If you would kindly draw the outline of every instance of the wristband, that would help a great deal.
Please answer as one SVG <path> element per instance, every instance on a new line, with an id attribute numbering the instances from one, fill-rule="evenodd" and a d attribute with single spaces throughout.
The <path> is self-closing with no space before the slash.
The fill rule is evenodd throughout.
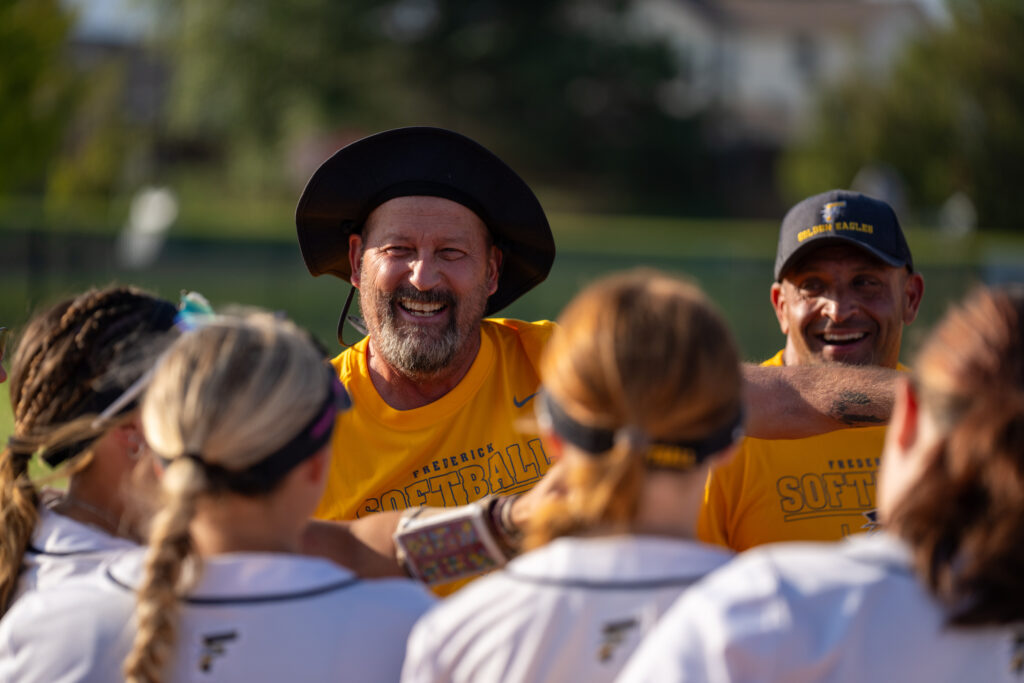
<path id="1" fill-rule="evenodd" d="M 409 575 L 429 586 L 439 585 L 482 574 L 505 564 L 513 553 L 501 547 L 505 544 L 494 524 L 492 511 L 498 498 L 488 497 L 471 504 L 452 508 L 437 508 L 427 507 L 411 508 L 404 513 L 393 536 L 398 559 Z"/>
<path id="2" fill-rule="evenodd" d="M 495 497 L 489 508 L 491 524 L 497 538 L 508 556 L 513 556 L 519 553 L 523 537 L 522 531 L 514 522 L 512 518 L 513 507 L 521 494 L 515 494 L 507 496 Z"/>

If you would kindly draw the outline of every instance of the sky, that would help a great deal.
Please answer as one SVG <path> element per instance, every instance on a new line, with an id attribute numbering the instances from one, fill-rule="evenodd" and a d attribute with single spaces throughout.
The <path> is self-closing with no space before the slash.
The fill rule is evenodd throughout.
<path id="1" fill-rule="evenodd" d="M 120 41 L 133 40 L 145 36 L 150 26 L 153 12 L 146 7 L 146 0 L 62 0 L 66 6 L 73 8 L 79 13 L 79 21 L 76 30 L 77 35 L 89 38 Z M 944 15 L 943 0 L 916 0 L 930 15 L 940 19 Z M 872 0 L 878 2 L 891 2 L 903 0 Z"/>
<path id="2" fill-rule="evenodd" d="M 75 10 L 78 14 L 78 21 L 75 28 L 76 35 L 90 39 L 111 40 L 119 42 L 136 40 L 146 35 L 149 30 L 153 13 L 147 8 L 145 0 L 62 0 L 64 5 Z"/>

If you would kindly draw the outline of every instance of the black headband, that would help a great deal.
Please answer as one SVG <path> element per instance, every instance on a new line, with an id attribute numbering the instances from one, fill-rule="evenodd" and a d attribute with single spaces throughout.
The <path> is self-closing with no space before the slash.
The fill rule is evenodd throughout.
<path id="1" fill-rule="evenodd" d="M 45 449 L 39 457 L 51 468 L 54 468 L 89 448 L 98 438 L 99 434 L 56 449 Z M 91 393 L 78 410 L 80 415 L 99 414 L 123 393 L 123 389 L 118 387 L 104 391 Z M 123 414 L 138 406 L 134 401 L 125 408 Z"/>
<path id="2" fill-rule="evenodd" d="M 743 434 L 744 413 L 741 407 L 735 417 L 724 426 L 700 440 L 690 441 L 668 442 L 654 439 L 648 443 L 644 461 L 651 467 L 673 469 L 687 469 L 736 442 Z M 550 420 L 551 429 L 562 439 L 588 454 L 597 455 L 611 450 L 623 430 L 611 430 L 581 424 L 568 415 L 546 391 L 540 394 L 540 408 L 545 411 Z"/>
<path id="3" fill-rule="evenodd" d="M 192 459 L 202 467 L 214 490 L 227 490 L 244 495 L 254 495 L 270 491 L 281 478 L 299 464 L 319 452 L 330 439 L 337 414 L 350 408 L 352 404 L 349 395 L 338 379 L 333 368 L 327 365 L 329 385 L 326 397 L 309 422 L 287 443 L 258 462 L 240 471 L 230 470 L 218 465 L 206 462 L 201 454 L 188 453 L 183 456 Z M 165 468 L 174 460 L 160 457 Z"/>

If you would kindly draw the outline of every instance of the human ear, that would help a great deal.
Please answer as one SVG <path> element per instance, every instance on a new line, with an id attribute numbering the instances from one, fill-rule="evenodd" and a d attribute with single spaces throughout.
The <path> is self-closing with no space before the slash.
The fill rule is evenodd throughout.
<path id="1" fill-rule="evenodd" d="M 918 438 L 918 424 L 920 417 L 920 406 L 919 399 L 913 385 L 908 378 L 900 376 L 896 379 L 894 405 L 888 429 L 893 432 L 894 443 L 905 453 L 915 444 Z"/>
<path id="2" fill-rule="evenodd" d="M 136 414 L 134 416 L 112 428 L 110 432 L 112 438 L 124 452 L 131 453 L 133 457 L 138 457 L 145 442 L 141 427 Z"/>
<path id="3" fill-rule="evenodd" d="M 789 324 L 786 309 L 787 304 L 781 283 L 776 282 L 772 284 L 770 292 L 770 300 L 778 321 L 780 329 L 783 335 L 788 335 L 789 329 Z"/>
<path id="4" fill-rule="evenodd" d="M 904 324 L 910 324 L 915 320 L 923 297 L 924 287 L 923 277 L 918 273 L 912 273 L 907 277 L 904 288 L 904 309 L 903 318 Z"/>
<path id="5" fill-rule="evenodd" d="M 488 268 L 487 279 L 488 277 L 488 295 L 494 294 L 497 289 L 500 276 L 503 253 L 497 246 L 492 245 L 489 249 Z"/>
<path id="6" fill-rule="evenodd" d="M 543 444 L 545 449 L 545 453 L 553 461 L 557 461 L 561 459 L 564 454 L 565 444 L 564 440 L 553 431 L 549 429 L 544 429 L 541 434 Z"/>
<path id="7" fill-rule="evenodd" d="M 331 453 L 331 446 L 329 442 L 318 452 L 306 460 L 303 464 L 305 471 L 305 475 L 308 481 L 313 484 L 319 484 L 324 478 L 328 470 L 328 464 Z"/>
<path id="8" fill-rule="evenodd" d="M 362 235 L 354 233 L 349 236 L 349 257 L 351 272 L 350 281 L 352 285 L 358 289 L 360 285 L 361 265 L 364 245 Z"/>

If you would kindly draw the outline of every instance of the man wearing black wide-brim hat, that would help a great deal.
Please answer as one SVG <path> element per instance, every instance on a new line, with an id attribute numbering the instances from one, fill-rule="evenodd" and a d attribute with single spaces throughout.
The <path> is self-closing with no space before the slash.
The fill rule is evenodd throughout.
<path id="1" fill-rule="evenodd" d="M 474 574 L 488 565 L 474 565 L 487 545 L 493 557 L 515 549 L 515 521 L 529 514 L 505 495 L 525 491 L 541 480 L 550 462 L 536 433 L 519 431 L 529 421 L 539 384 L 538 363 L 553 324 L 490 317 L 546 278 L 554 259 L 554 243 L 545 214 L 528 186 L 495 155 L 468 138 L 444 129 L 413 127 L 376 134 L 341 149 L 314 173 L 298 203 L 297 224 L 301 252 L 312 275 L 332 274 L 353 285 L 338 324 L 340 343 L 353 293 L 358 289 L 368 334 L 332 361 L 353 400 L 353 408 L 339 418 L 333 438 L 334 459 L 317 516 L 331 521 L 363 518 L 353 546 L 362 561 L 364 546 L 371 546 L 369 574 L 393 572 L 391 533 L 399 523 L 396 542 L 410 572 L 431 584 Z M 837 414 L 827 392 L 818 403 L 800 384 L 838 386 L 840 378 L 831 373 L 811 377 L 746 368 L 747 430 L 767 438 L 791 438 L 833 429 L 848 421 Z M 410 539 L 433 528 L 418 508 L 460 508 L 461 521 L 477 529 L 484 522 L 494 538 L 451 543 L 467 551 L 444 559 L 428 556 L 417 570 Z M 339 531 L 344 525 L 312 525 L 306 549 L 352 565 Z M 885 419 L 887 377 L 880 379 L 870 405 L 858 405 L 865 419 Z M 557 479 L 547 478 L 536 499 L 557 488 Z M 372 514 L 410 509 L 400 524 L 396 515 Z M 438 543 L 434 534 L 418 543 L 421 548 Z M 482 506 L 467 504 L 495 494 Z"/>
<path id="2" fill-rule="evenodd" d="M 520 432 L 518 424 L 533 412 L 532 400 L 539 383 L 537 364 L 553 325 L 490 317 L 546 278 L 554 258 L 554 242 L 544 212 L 528 185 L 499 158 L 467 137 L 439 128 L 411 127 L 384 132 L 352 143 L 327 160 L 310 179 L 297 208 L 298 237 L 303 257 L 312 275 L 333 274 L 357 288 L 368 335 L 341 353 L 333 362 L 355 405 L 336 425 L 332 469 L 317 516 L 328 519 L 352 519 L 376 512 L 418 507 L 463 505 L 487 495 L 521 492 L 539 481 L 549 464 L 537 435 Z M 348 302 L 338 324 L 339 341 L 347 318 Z"/>

